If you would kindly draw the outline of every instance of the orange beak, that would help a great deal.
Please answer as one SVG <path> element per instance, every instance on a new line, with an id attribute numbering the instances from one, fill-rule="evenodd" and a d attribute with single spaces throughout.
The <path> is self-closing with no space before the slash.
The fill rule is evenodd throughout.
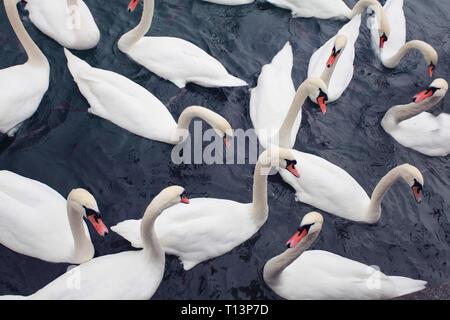
<path id="1" fill-rule="evenodd" d="M 136 8 L 139 2 L 139 0 L 131 0 L 128 6 L 128 10 L 129 12 L 133 12 Z"/>
<path id="2" fill-rule="evenodd" d="M 412 189 L 417 203 L 421 203 L 422 202 L 421 193 L 421 188 L 418 186 L 413 186 Z"/>
<path id="3" fill-rule="evenodd" d="M 289 171 L 296 177 L 299 178 L 300 176 L 297 169 L 295 167 L 294 163 L 289 164 L 286 168 Z"/>
<path id="4" fill-rule="evenodd" d="M 326 113 L 326 97 L 322 96 L 320 96 L 317 100 L 318 103 L 320 107 L 323 114 L 324 116 Z"/>
<path id="5" fill-rule="evenodd" d="M 417 94 L 413 97 L 413 102 L 418 103 L 433 95 L 433 90 L 427 89 Z"/>
<path id="6" fill-rule="evenodd" d="M 327 67 L 330 68 L 335 62 L 337 58 L 337 53 L 336 55 L 335 50 L 334 48 L 327 62 Z"/>
<path id="7" fill-rule="evenodd" d="M 289 239 L 287 243 L 286 244 L 288 248 L 292 248 L 296 246 L 301 240 L 301 239 L 307 235 L 308 231 L 306 229 L 302 229 L 298 231 L 297 231 L 295 235 Z"/>
<path id="8" fill-rule="evenodd" d="M 100 236 L 104 236 L 108 234 L 108 230 L 107 228 L 101 219 L 102 218 L 97 217 L 93 214 L 92 214 L 87 217 L 97 232 Z"/>
<path id="9" fill-rule="evenodd" d="M 429 76 L 432 77 L 433 76 L 433 72 L 435 68 L 435 66 L 433 65 L 429 65 L 428 69 L 429 71 Z"/>
<path id="10" fill-rule="evenodd" d="M 225 137 L 223 139 L 224 143 L 226 146 L 226 148 L 229 148 L 231 144 L 230 145 L 230 141 Z"/>
<path id="11" fill-rule="evenodd" d="M 182 203 L 189 204 L 190 202 L 188 198 L 184 195 L 182 195 L 181 200 Z"/>

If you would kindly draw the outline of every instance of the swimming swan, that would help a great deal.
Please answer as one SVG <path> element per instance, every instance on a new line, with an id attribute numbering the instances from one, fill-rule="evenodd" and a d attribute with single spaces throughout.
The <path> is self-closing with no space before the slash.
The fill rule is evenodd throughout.
<path id="1" fill-rule="evenodd" d="M 50 67 L 48 61 L 44 55 L 28 34 L 21 21 L 17 8 L 17 4 L 21 0 L 4 0 L 4 4 L 8 18 L 15 33 L 27 53 L 28 59 L 26 63 L 0 70 L 0 132 L 7 133 L 10 137 L 15 134 L 21 123 L 33 115 L 37 109 L 49 85 L 49 81 Z"/>
<path id="2" fill-rule="evenodd" d="M 156 221 L 155 227 L 156 233 L 165 249 L 166 253 L 178 256 L 182 263 L 185 270 L 189 270 L 201 262 L 223 255 L 252 237 L 266 221 L 268 217 L 267 188 L 267 175 L 272 166 L 285 168 L 293 175 L 297 175 L 294 158 L 289 151 L 282 149 L 268 149 L 261 154 L 255 167 L 253 185 L 253 203 L 240 203 L 232 200 L 209 198 L 199 198 L 191 199 L 189 206 L 175 206 L 166 210 L 162 216 Z M 133 247 L 142 247 L 142 242 L 139 231 L 141 220 L 126 220 L 110 228 L 115 232 L 130 241 Z"/>
<path id="3" fill-rule="evenodd" d="M 154 0 L 144 0 L 144 8 L 141 20 L 137 27 L 128 32 L 121 37 L 118 43 L 119 49 L 135 61 L 159 76 L 172 82 L 180 88 L 184 88 L 187 82 L 192 82 L 205 87 L 223 87 L 246 86 L 246 82 L 229 74 L 222 64 L 203 50 L 191 43 L 182 39 L 173 37 L 165 37 L 145 36 L 150 27 L 154 11 Z M 133 12 L 140 0 L 131 0 L 128 10 Z"/>
<path id="4" fill-rule="evenodd" d="M 0 173 L 0 243 L 16 252 L 50 262 L 80 264 L 92 259 L 94 255 L 94 248 L 86 225 L 82 218 L 88 219 L 97 231 L 99 235 L 103 236 L 107 234 L 107 229 L 102 221 L 97 204 L 93 196 L 87 191 L 83 189 L 75 189 L 70 192 L 66 201 L 59 193 L 43 183 L 27 178 L 3 169 Z"/>
<path id="5" fill-rule="evenodd" d="M 112 122 L 120 127 L 145 138 L 172 144 L 177 144 L 185 140 L 189 134 L 189 125 L 193 118 L 198 117 L 209 123 L 228 145 L 228 139 L 233 136 L 231 125 L 223 117 L 208 109 L 198 106 L 191 106 L 182 111 L 177 123 L 163 103 L 143 87 L 118 73 L 92 67 L 87 63 L 64 49 L 70 71 L 82 94 L 88 101 L 90 105 L 89 112 Z"/>
<path id="6" fill-rule="evenodd" d="M 140 228 L 144 249 L 136 251 L 126 251 L 97 257 L 72 269 L 54 280 L 44 287 L 28 297 L 14 296 L 2 296 L 0 299 L 17 299 L 52 300 L 95 300 L 99 299 L 130 300 L 147 300 L 151 298 L 157 289 L 163 277 L 165 266 L 165 253 L 155 233 L 154 228 L 155 221 L 164 210 L 180 202 L 189 203 L 189 200 L 185 197 L 183 188 L 178 186 L 172 186 L 163 190 L 154 198 L 145 211 Z"/>
<path id="7" fill-rule="evenodd" d="M 414 101 L 406 105 L 400 105 L 390 108 L 386 113 L 381 122 L 383 129 L 393 137 L 398 142 L 404 146 L 415 150 L 429 156 L 447 156 L 450 152 L 450 114 L 442 113 L 437 116 L 425 111 L 433 107 L 445 97 L 448 89 L 448 82 L 441 78 L 438 78 L 433 81 L 427 89 L 414 96 Z"/>
<path id="8" fill-rule="evenodd" d="M 283 253 L 269 260 L 264 266 L 263 277 L 268 286 L 281 297 L 292 300 L 309 299 L 319 300 L 330 299 L 355 299 L 359 300 L 376 299 L 389 299 L 424 289 L 427 282 L 398 276 L 388 276 L 371 266 L 322 250 L 307 250 L 317 238 L 321 230 L 323 222 L 323 216 L 316 212 L 311 212 L 304 216 L 297 232 L 287 243 L 288 249 Z"/>
<path id="9" fill-rule="evenodd" d="M 308 204 L 326 212 L 354 221 L 372 224 L 376 223 L 381 217 L 381 203 L 384 196 L 389 189 L 397 180 L 402 179 L 411 187 L 414 195 L 417 202 L 422 202 L 421 193 L 423 188 L 424 182 L 423 176 L 417 168 L 408 164 L 402 164 L 389 171 L 378 183 L 370 198 L 367 194 L 354 178 L 341 168 L 320 157 L 295 150 L 289 150 L 294 156 L 298 164 L 299 178 L 290 176 L 284 169 L 279 169 L 280 174 L 285 181 L 295 189 L 296 193 L 296 200 Z"/>
<path id="10" fill-rule="evenodd" d="M 383 8 L 390 26 L 391 26 L 391 33 L 389 37 L 389 41 L 381 48 L 377 45 L 378 34 L 377 30 L 379 24 L 377 20 L 377 13 L 368 18 L 367 24 L 371 31 L 373 47 L 380 58 L 383 65 L 388 68 L 395 68 L 400 62 L 403 57 L 410 51 L 414 49 L 418 50 L 422 53 L 431 78 L 438 62 L 438 55 L 436 51 L 432 46 L 425 42 L 420 40 L 412 40 L 406 43 L 406 22 L 403 7 L 403 0 L 387 0 Z"/>

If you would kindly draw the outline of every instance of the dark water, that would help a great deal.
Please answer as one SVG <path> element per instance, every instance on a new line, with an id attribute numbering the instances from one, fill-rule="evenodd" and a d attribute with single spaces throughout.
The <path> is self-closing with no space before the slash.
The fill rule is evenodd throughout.
<path id="1" fill-rule="evenodd" d="M 312 248 L 326 250 L 371 265 L 378 265 L 384 273 L 422 279 L 434 286 L 449 280 L 450 192 L 450 157 L 428 157 L 403 147 L 384 132 L 379 123 L 388 107 L 407 102 L 430 83 L 422 57 L 417 53 L 410 53 L 395 70 L 384 69 L 371 50 L 369 32 L 363 21 L 356 49 L 355 72 L 353 80 L 343 96 L 328 108 L 326 116 L 321 115 L 319 108 L 308 101 L 305 106 L 303 120 L 295 148 L 321 156 L 347 170 L 369 194 L 382 176 L 396 165 L 408 162 L 421 170 L 425 178 L 424 201 L 419 205 L 415 203 L 410 188 L 402 182 L 396 183 L 384 199 L 382 219 L 374 226 L 358 224 L 326 214 L 323 230 Z M 45 183 L 65 196 L 74 187 L 88 188 L 96 197 L 107 225 L 111 226 L 125 219 L 141 217 L 146 206 L 161 189 L 172 184 L 184 185 L 191 197 L 218 197 L 244 202 L 251 202 L 253 165 L 173 165 L 170 161 L 171 146 L 139 137 L 85 111 L 88 105 L 71 78 L 62 49 L 58 44 L 39 32 L 24 15 L 24 23 L 30 34 L 46 55 L 51 65 L 50 87 L 36 113 L 24 123 L 13 142 L 0 136 L 0 167 Z M 296 87 L 306 78 L 308 61 L 312 53 L 343 25 L 343 20 L 292 19 L 290 13 L 261 1 L 246 6 L 226 7 L 195 0 L 158 0 L 150 35 L 175 36 L 191 41 L 221 61 L 231 73 L 255 86 L 262 65 L 267 64 L 289 39 L 293 46 L 294 56 L 293 80 Z M 255 236 L 229 253 L 184 272 L 176 258 L 168 256 L 163 280 L 153 299 L 279 299 L 262 280 L 262 268 L 267 260 L 285 250 L 285 243 L 295 231 L 302 217 L 313 208 L 294 201 L 294 192 L 278 175 L 269 177 L 269 219 Z M 96 49 L 75 53 L 94 66 L 121 73 L 149 90 L 165 103 L 178 94 L 178 88 L 134 63 L 117 49 L 116 42 L 122 34 L 137 24 L 143 6 L 131 15 L 126 10 L 129 1 L 85 0 L 93 13 L 101 31 L 102 40 Z M 450 24 L 448 2 L 439 0 L 405 1 L 408 39 L 427 40 L 440 54 L 436 76 L 449 80 Z M 0 294 L 31 294 L 66 271 L 67 264 L 52 264 L 18 254 L 0 245 Z M 192 104 L 202 105 L 220 113 L 236 128 L 252 128 L 248 110 L 249 93 L 247 88 L 208 89 L 188 84 L 186 93 L 168 107 L 176 120 L 184 108 Z M 0 11 L 1 68 L 25 62 L 26 56 L 8 23 L 2 4 Z M 127 241 L 113 233 L 103 240 L 91 231 L 97 256 L 131 249 Z M 433 111 L 450 113 L 449 98 L 445 98 Z M 355 0 L 346 3 L 352 7 Z"/>

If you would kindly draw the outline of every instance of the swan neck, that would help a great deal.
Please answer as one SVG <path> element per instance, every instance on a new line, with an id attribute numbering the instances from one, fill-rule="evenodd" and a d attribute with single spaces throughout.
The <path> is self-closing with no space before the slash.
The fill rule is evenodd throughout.
<path id="1" fill-rule="evenodd" d="M 409 104 L 395 106 L 389 109 L 386 114 L 382 120 L 383 124 L 388 124 L 392 127 L 397 125 L 401 122 L 405 120 L 409 119 L 427 110 L 439 103 L 443 96 L 437 97 L 431 97 L 424 100 L 418 103 L 413 102 Z"/>
<path id="2" fill-rule="evenodd" d="M 74 260 L 83 262 L 87 261 L 93 257 L 94 253 L 94 248 L 91 239 L 86 235 L 85 225 L 83 221 L 83 215 L 82 208 L 77 204 L 69 199 L 67 201 L 67 211 L 69 223 L 74 241 Z"/>
<path id="3" fill-rule="evenodd" d="M 46 58 L 39 48 L 34 42 L 27 32 L 20 18 L 17 8 L 17 0 L 4 0 L 4 3 L 7 15 L 11 25 L 16 35 L 27 53 L 28 59 L 27 63 L 48 66 L 48 62 Z"/>
<path id="4" fill-rule="evenodd" d="M 141 228 L 140 232 L 144 250 L 148 253 L 148 255 L 154 258 L 159 258 L 164 257 L 165 253 L 163 248 L 160 243 L 158 239 L 154 228 L 154 224 L 156 219 L 168 206 L 161 202 L 157 195 L 147 208 L 144 214 L 141 224 Z"/>
<path id="5" fill-rule="evenodd" d="M 149 30 L 152 22 L 154 11 L 154 0 L 144 0 L 143 12 L 139 24 L 133 29 L 123 35 L 119 41 L 118 45 L 120 50 L 125 51 L 129 49 L 133 46 L 143 37 L 144 37 Z"/>
<path id="6" fill-rule="evenodd" d="M 291 141 L 292 129 L 296 120 L 298 114 L 302 111 L 302 107 L 308 95 L 308 94 L 305 82 L 303 82 L 299 87 L 296 93 L 292 102 L 289 110 L 280 128 L 278 134 L 280 142 L 279 141 L 279 146 L 283 148 L 291 148 Z"/>
<path id="7" fill-rule="evenodd" d="M 361 14 L 365 11 L 364 10 L 371 6 L 374 6 L 377 16 L 379 16 L 379 14 L 378 10 L 382 8 L 380 3 L 376 0 L 359 0 L 355 5 L 352 10 L 350 14 L 350 18 L 352 18 L 359 14 Z"/>
<path id="8" fill-rule="evenodd" d="M 394 55 L 386 59 L 383 59 L 383 65 L 386 67 L 391 68 L 395 68 L 400 62 L 405 55 L 410 51 L 415 49 L 420 51 L 424 57 L 424 58 L 428 56 L 428 50 L 434 50 L 433 48 L 426 43 L 419 40 L 411 40 L 403 45 Z"/>
<path id="9" fill-rule="evenodd" d="M 401 168 L 397 167 L 387 173 L 379 182 L 376 186 L 372 194 L 369 209 L 367 215 L 368 215 L 367 220 L 370 223 L 374 223 L 380 219 L 381 213 L 381 203 L 385 195 L 390 188 L 398 179 L 402 177 Z"/>
<path id="10" fill-rule="evenodd" d="M 285 269 L 301 255 L 305 251 L 309 248 L 319 235 L 320 230 L 307 236 L 299 243 L 293 248 L 290 248 L 286 250 L 281 254 L 269 260 L 266 264 L 263 271 L 263 276 L 265 281 L 269 284 L 275 284 L 279 277 L 282 271 Z"/>
<path id="11" fill-rule="evenodd" d="M 252 208 L 253 212 L 252 212 L 254 220 L 256 223 L 261 225 L 264 224 L 268 217 L 268 207 L 267 190 L 268 170 L 271 169 L 263 165 L 259 160 L 255 167 L 254 175 L 253 180 L 253 195 Z M 267 172 L 263 171 L 267 170 Z"/>
<path id="12" fill-rule="evenodd" d="M 174 144 L 181 142 L 180 140 L 182 140 L 187 137 L 189 130 L 190 124 L 194 118 L 199 118 L 203 120 L 209 124 L 212 128 L 216 129 L 216 124 L 219 120 L 218 121 L 219 116 L 214 112 L 210 110 L 200 106 L 192 106 L 185 108 L 179 117 L 177 125 L 177 136 L 173 140 Z"/>

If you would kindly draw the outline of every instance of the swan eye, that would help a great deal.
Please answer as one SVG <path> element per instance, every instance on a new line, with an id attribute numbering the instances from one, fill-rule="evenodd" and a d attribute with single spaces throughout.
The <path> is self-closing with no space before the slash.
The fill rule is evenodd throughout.
<path id="1" fill-rule="evenodd" d="M 182 203 L 189 204 L 189 198 L 188 200 L 186 192 L 184 192 L 180 195 L 180 199 L 182 200 L 180 200 Z"/>
<path id="2" fill-rule="evenodd" d="M 84 208 L 86 213 L 86 217 L 94 216 L 92 217 L 94 218 L 97 223 L 100 218 L 101 220 L 101 217 L 100 213 L 95 211 L 95 210 L 88 208 L 84 206 L 82 207 Z"/>
<path id="3" fill-rule="evenodd" d="M 319 92 L 318 99 L 322 97 L 324 97 L 324 101 L 328 101 L 328 97 L 326 93 L 320 88 L 319 87 Z"/>

